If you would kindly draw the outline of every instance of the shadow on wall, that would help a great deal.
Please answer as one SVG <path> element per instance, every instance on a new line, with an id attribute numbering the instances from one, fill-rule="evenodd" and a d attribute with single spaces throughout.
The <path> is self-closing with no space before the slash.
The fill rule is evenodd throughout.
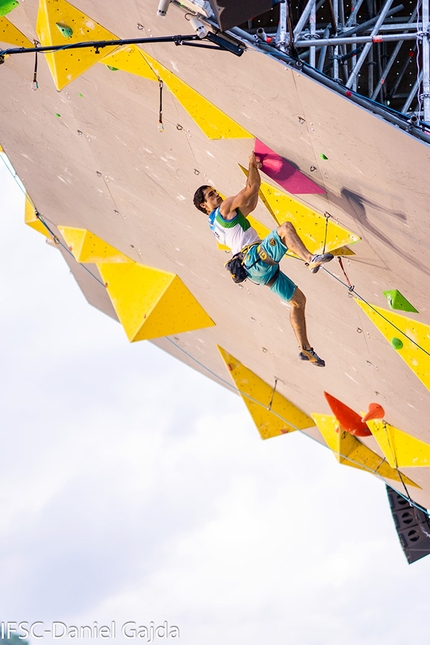
<path id="1" fill-rule="evenodd" d="M 340 206 L 360 223 L 369 232 L 413 266 L 427 275 L 430 275 L 430 269 L 423 263 L 393 242 L 393 239 L 389 237 L 376 226 L 374 222 L 370 221 L 368 210 L 379 212 L 384 219 L 385 223 L 389 222 L 393 227 L 396 233 L 402 235 L 407 233 L 397 225 L 407 222 L 407 215 L 400 211 L 394 211 L 388 210 L 377 203 L 366 198 L 358 194 L 347 188 L 341 189 L 341 197 L 331 196 L 329 197 Z"/>

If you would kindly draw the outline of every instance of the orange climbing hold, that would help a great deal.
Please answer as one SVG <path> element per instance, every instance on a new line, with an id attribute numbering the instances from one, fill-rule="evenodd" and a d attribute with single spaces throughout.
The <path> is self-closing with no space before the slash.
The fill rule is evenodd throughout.
<path id="1" fill-rule="evenodd" d="M 371 436 L 371 432 L 367 426 L 362 420 L 360 415 L 340 401 L 325 391 L 324 395 L 335 417 L 339 423 L 342 429 L 357 437 Z"/>
<path id="2" fill-rule="evenodd" d="M 383 419 L 385 415 L 385 410 L 380 404 L 376 403 L 370 403 L 369 405 L 367 414 L 362 418 L 362 422 L 365 423 L 369 420 L 376 419 Z"/>

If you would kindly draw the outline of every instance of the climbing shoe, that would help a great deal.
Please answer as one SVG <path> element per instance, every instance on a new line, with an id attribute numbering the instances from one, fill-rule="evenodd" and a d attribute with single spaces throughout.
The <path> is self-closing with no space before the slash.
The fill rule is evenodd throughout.
<path id="1" fill-rule="evenodd" d="M 326 263 L 332 260 L 335 257 L 331 254 L 329 253 L 326 253 L 322 254 L 314 254 L 310 263 L 310 271 L 314 274 L 318 272 L 320 268 L 321 264 Z M 317 263 L 317 266 L 312 267 L 312 265 Z"/>
<path id="2" fill-rule="evenodd" d="M 308 361 L 317 366 L 321 367 L 325 367 L 325 361 L 319 357 L 313 349 L 314 348 L 305 349 L 303 347 L 299 355 L 299 358 L 304 361 Z"/>

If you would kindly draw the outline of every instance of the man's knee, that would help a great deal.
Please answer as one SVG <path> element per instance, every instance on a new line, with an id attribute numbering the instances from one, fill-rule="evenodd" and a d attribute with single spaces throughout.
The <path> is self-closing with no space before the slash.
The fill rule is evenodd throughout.
<path id="1" fill-rule="evenodd" d="M 288 236 L 292 233 L 296 233 L 295 227 L 294 226 L 291 222 L 287 221 L 283 223 L 276 229 L 278 234 L 281 238 L 286 235 Z"/>
<path id="2" fill-rule="evenodd" d="M 303 292 L 297 287 L 296 288 L 293 295 L 293 296 L 290 301 L 291 304 L 295 307 L 303 309 L 305 308 L 306 300 L 306 298 Z"/>

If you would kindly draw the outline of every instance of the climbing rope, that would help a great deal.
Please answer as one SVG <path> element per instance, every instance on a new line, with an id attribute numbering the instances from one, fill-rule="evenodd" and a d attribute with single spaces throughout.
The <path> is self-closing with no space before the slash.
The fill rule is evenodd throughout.
<path id="1" fill-rule="evenodd" d="M 188 359 L 200 367 L 206 372 L 223 385 L 251 401 L 257 405 L 263 407 L 276 417 L 296 431 L 306 434 L 302 429 L 296 426 L 281 415 L 273 410 L 272 406 L 279 378 L 275 377 L 274 387 L 272 391 L 271 399 L 268 406 L 259 401 L 247 393 L 242 391 L 238 388 L 217 374 L 203 363 L 197 359 L 167 336 L 166 340 L 172 344 L 175 348 L 187 356 Z M 105 284 L 84 265 L 76 260 L 68 247 L 66 247 L 50 228 L 41 214 L 35 209 L 36 216 L 47 230 L 55 243 L 62 247 L 82 267 L 100 284 L 106 289 Z M 378 472 L 379 467 L 385 460 L 383 459 L 377 469 L 374 470 L 356 461 L 350 457 L 339 453 L 339 457 L 357 465 L 362 469 L 376 476 L 386 484 L 392 488 Z M 422 511 L 422 507 L 415 503 L 411 498 L 400 471 L 396 468 L 399 477 L 405 490 L 406 496 L 394 489 L 399 494 L 412 506 Z M 22 192 L 27 194 L 16 174 L 14 175 L 4 160 L 6 166 Z M 329 274 L 349 289 L 348 285 L 344 284 L 339 278 L 323 267 Z M 355 295 L 365 302 L 365 300 L 354 291 Z M 316 442 L 318 440 L 313 437 L 305 435 Z M 430 513 L 426 511 L 427 516 L 430 518 Z"/>
<path id="2" fill-rule="evenodd" d="M 166 336 L 166 340 L 171 343 L 174 347 L 185 355 L 189 359 L 205 371 L 212 377 L 231 390 L 252 402 L 262 407 L 267 409 L 267 406 L 247 393 L 239 389 L 230 382 L 219 376 L 219 375 L 193 356 L 170 338 Z M 417 509 L 422 510 L 422 507 L 411 499 L 408 492 L 406 496 L 390 485 L 378 471 L 379 467 L 387 460 L 381 457 L 381 462 L 375 470 L 374 470 L 344 454 L 338 453 L 341 458 L 358 466 L 363 470 L 373 474 L 396 492 Z M 299 428 L 271 408 L 270 412 L 276 417 L 296 431 L 300 432 L 309 438 L 330 450 L 328 446 L 320 443 L 313 437 L 305 433 L 303 429 Z M 427 516 L 430 518 L 430 512 L 426 511 Z M 400 475 L 400 471 L 396 468 L 396 472 Z M 403 487 L 406 488 L 403 480 Z"/>
<path id="3" fill-rule="evenodd" d="M 41 214 L 35 209 L 35 214 L 38 219 L 47 230 L 51 236 L 52 239 L 55 244 L 61 246 L 64 251 L 65 251 L 85 270 L 100 284 L 106 289 L 106 284 L 103 282 L 94 274 L 83 264 L 79 262 L 74 258 L 73 254 L 67 246 L 61 242 L 61 241 L 50 228 L 45 221 Z"/>
<path id="4" fill-rule="evenodd" d="M 352 285 L 345 272 L 345 277 L 348 283 L 345 283 L 339 278 L 334 274 L 327 269 L 325 265 L 322 265 L 322 269 L 326 271 L 329 275 L 343 285 L 348 290 L 349 294 L 353 295 L 364 303 L 376 314 L 403 336 L 430 357 L 430 352 L 429 352 L 412 338 L 399 328 L 391 321 L 387 318 L 364 298 L 356 291 L 354 286 Z M 339 258 L 340 263 L 342 267 L 342 265 L 340 256 Z"/>

